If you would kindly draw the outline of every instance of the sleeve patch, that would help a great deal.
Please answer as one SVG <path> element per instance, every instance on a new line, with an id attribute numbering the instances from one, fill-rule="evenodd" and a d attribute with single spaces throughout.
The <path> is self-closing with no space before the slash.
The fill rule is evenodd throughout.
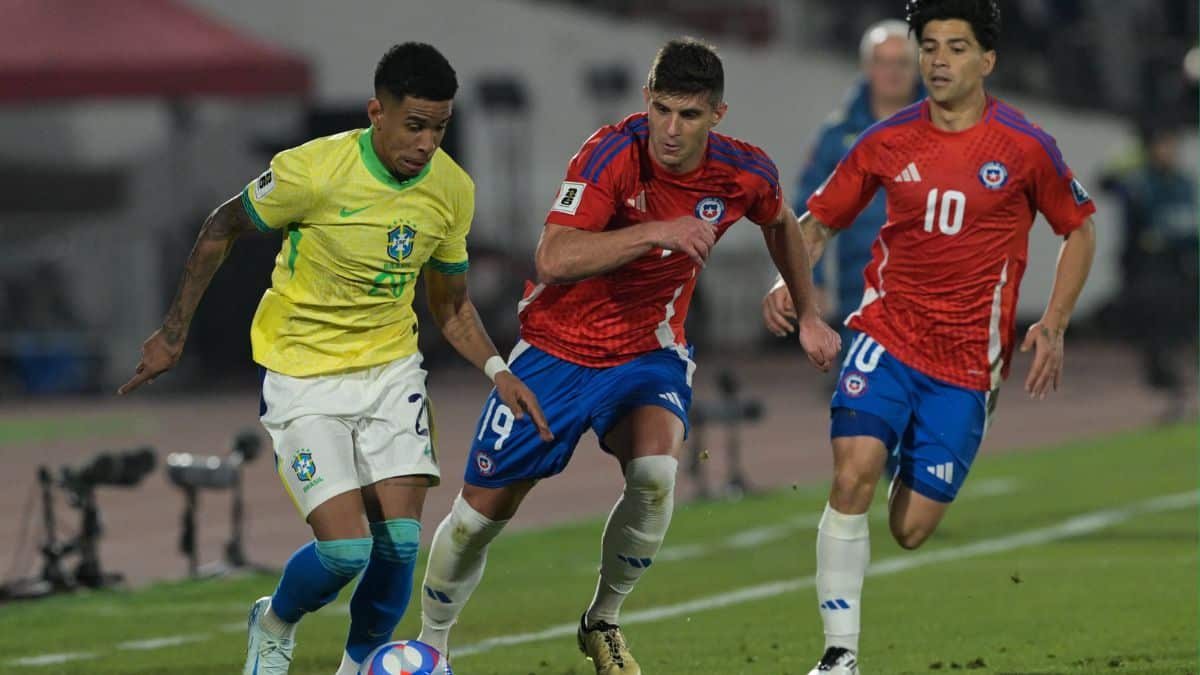
<path id="1" fill-rule="evenodd" d="M 254 184 L 254 196 L 256 201 L 260 201 L 272 192 L 276 185 L 273 173 L 273 170 L 269 169 L 257 178 Z"/>
<path id="2" fill-rule="evenodd" d="M 1072 194 L 1077 205 L 1082 205 L 1092 200 L 1091 199 L 1089 194 L 1077 178 L 1073 178 L 1071 181 L 1070 186 Z"/>
<path id="3" fill-rule="evenodd" d="M 561 186 L 551 210 L 564 213 L 570 215 L 575 215 L 582 200 L 582 196 L 587 185 L 582 182 L 564 181 Z"/>

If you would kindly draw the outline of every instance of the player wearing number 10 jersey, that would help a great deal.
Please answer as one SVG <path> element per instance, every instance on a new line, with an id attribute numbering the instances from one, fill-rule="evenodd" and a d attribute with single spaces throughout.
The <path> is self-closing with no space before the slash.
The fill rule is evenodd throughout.
<path id="1" fill-rule="evenodd" d="M 881 186 L 886 194 L 888 218 L 874 245 L 861 305 L 846 321 L 858 334 L 850 347 L 832 403 L 833 484 L 817 540 L 817 591 L 826 637 L 825 652 L 812 674 L 857 674 L 860 596 L 869 553 L 866 511 L 885 465 L 891 468 L 890 531 L 903 548 L 916 548 L 933 532 L 969 472 L 1015 344 L 1015 311 L 1033 220 L 1039 211 L 1065 241 L 1047 311 L 1027 335 L 1021 349 L 1037 348 L 1026 389 L 1041 399 L 1061 378 L 1063 334 L 1094 254 L 1093 203 L 1065 162 L 1053 138 L 1017 110 L 983 92 L 983 80 L 995 64 L 1000 9 L 996 0 L 909 0 L 908 21 L 920 44 L 920 67 L 929 97 L 865 131 L 823 186 L 813 194 L 801 222 L 814 259 L 829 236 L 848 226 Z"/>

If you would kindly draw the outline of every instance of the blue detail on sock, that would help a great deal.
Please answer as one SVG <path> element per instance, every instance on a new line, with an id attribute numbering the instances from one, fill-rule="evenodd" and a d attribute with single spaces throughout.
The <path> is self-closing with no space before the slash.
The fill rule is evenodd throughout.
<path id="1" fill-rule="evenodd" d="M 628 557 L 621 554 L 617 554 L 618 559 L 638 569 L 644 569 L 650 567 L 653 562 L 651 558 L 644 558 Z"/>
<path id="2" fill-rule="evenodd" d="M 829 610 L 850 609 L 850 605 L 846 600 L 839 598 L 830 600 L 820 603 L 820 608 Z"/>
<path id="3" fill-rule="evenodd" d="M 351 624 L 346 644 L 346 652 L 351 659 L 361 664 L 372 650 L 389 641 L 410 602 L 414 571 L 419 547 L 420 523 L 412 519 L 403 518 L 370 523 L 373 545 L 370 560 L 350 601 Z"/>
<path id="4" fill-rule="evenodd" d="M 838 607 L 842 609 L 849 609 L 850 605 L 844 600 L 839 598 L 835 601 Z"/>
<path id="5" fill-rule="evenodd" d="M 298 622 L 305 613 L 313 612 L 334 600 L 341 589 L 354 578 L 366 563 L 371 543 L 371 539 L 359 539 L 324 542 L 311 541 L 298 549 L 288 560 L 271 600 L 272 611 L 283 620 L 290 623 Z M 349 554 L 357 550 L 362 557 L 340 558 L 340 554 Z M 359 566 L 354 568 L 353 560 L 360 560 Z"/>
<path id="6" fill-rule="evenodd" d="M 452 599 L 444 592 L 435 590 L 426 585 L 424 588 L 427 595 L 431 598 L 440 602 L 447 604 L 451 603 Z"/>
<path id="7" fill-rule="evenodd" d="M 418 552 L 421 527 L 420 523 L 412 519 L 402 518 L 370 523 L 370 528 L 374 541 L 373 552 L 392 562 L 399 563 L 410 563 L 415 561 Z"/>
<path id="8" fill-rule="evenodd" d="M 316 541 L 316 553 L 321 564 L 332 573 L 352 578 L 362 571 L 369 562 L 373 546 L 372 539 L 368 538 L 356 539 L 321 541 Z"/>

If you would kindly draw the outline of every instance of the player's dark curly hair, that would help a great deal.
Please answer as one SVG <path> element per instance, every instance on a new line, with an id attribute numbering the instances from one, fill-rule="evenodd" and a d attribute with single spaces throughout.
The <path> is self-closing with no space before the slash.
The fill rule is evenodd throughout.
<path id="1" fill-rule="evenodd" d="M 1001 14 L 998 0 L 906 0 L 906 19 L 916 38 L 920 40 L 925 25 L 932 20 L 960 19 L 969 23 L 976 38 L 985 51 L 994 50 L 999 37 L 1001 24 Z"/>
<path id="2" fill-rule="evenodd" d="M 724 78 L 723 65 L 714 47 L 696 39 L 686 37 L 669 41 L 658 51 L 648 74 L 647 87 L 651 92 L 672 95 L 689 95 L 707 93 L 710 102 L 714 107 L 723 100 Z"/>
<path id="3" fill-rule="evenodd" d="M 433 101 L 445 101 L 453 99 L 458 87 L 456 73 L 444 56 L 432 45 L 416 42 L 408 42 L 391 47 L 380 60 L 375 71 L 374 84 L 377 95 L 385 91 L 401 101 L 407 96 Z"/>

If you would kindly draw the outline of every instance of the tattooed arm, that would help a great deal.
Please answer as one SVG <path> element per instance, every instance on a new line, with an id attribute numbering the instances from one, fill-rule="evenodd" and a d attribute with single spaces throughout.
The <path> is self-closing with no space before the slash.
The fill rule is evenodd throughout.
<path id="1" fill-rule="evenodd" d="M 191 321 L 204 292 L 239 236 L 256 228 L 241 203 L 240 195 L 232 198 L 212 212 L 201 227 L 197 240 L 188 258 L 175 296 L 161 326 L 143 343 L 141 360 L 132 378 L 118 390 L 118 394 L 124 395 L 175 366 L 181 356 Z"/>

